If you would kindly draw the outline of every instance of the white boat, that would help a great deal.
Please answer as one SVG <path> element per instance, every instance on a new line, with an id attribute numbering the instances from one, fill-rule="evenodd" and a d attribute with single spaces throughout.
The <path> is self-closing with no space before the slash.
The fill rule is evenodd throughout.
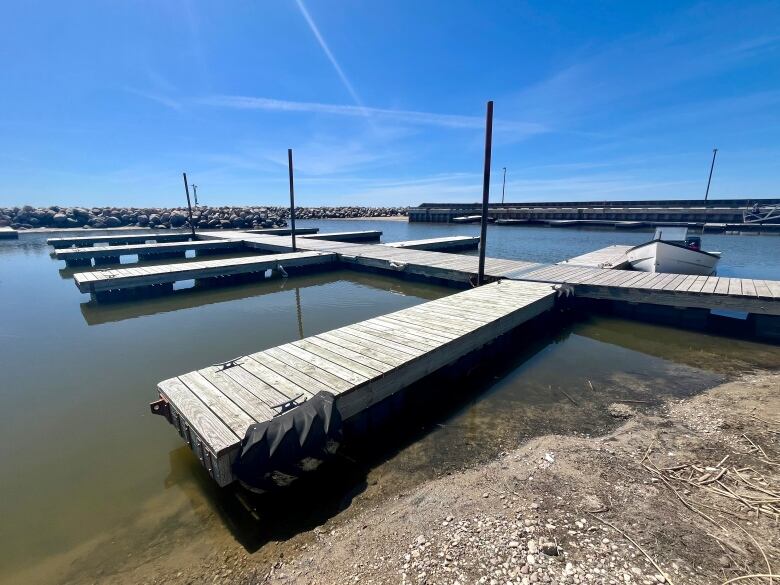
<path id="1" fill-rule="evenodd" d="M 652 241 L 631 248 L 626 253 L 627 258 L 633 269 L 648 272 L 699 275 L 709 276 L 715 273 L 717 263 L 721 256 L 721 252 L 705 251 L 701 250 L 701 238 L 697 236 L 687 236 L 687 227 L 678 227 L 658 227 Z"/>

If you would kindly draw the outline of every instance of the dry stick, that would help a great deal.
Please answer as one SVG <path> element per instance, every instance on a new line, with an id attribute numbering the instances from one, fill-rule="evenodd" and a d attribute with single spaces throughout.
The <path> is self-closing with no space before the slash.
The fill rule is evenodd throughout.
<path id="1" fill-rule="evenodd" d="M 562 389 L 560 389 L 563 394 L 576 406 L 578 406 L 578 404 L 567 392 Z"/>
<path id="2" fill-rule="evenodd" d="M 587 382 L 589 386 L 591 391 L 595 391 L 594 387 L 591 381 L 589 380 L 587 380 Z"/>
<path id="3" fill-rule="evenodd" d="M 651 402 L 649 401 L 643 400 L 623 399 L 615 399 L 616 402 L 631 403 L 644 404 L 648 404 Z"/>
<path id="4" fill-rule="evenodd" d="M 665 579 L 669 585 L 673 585 L 672 581 L 664 571 L 656 562 L 636 541 L 623 531 L 607 521 L 589 512 L 588 514 L 617 531 L 638 548 L 650 562 L 659 572 Z"/>
<path id="5" fill-rule="evenodd" d="M 770 573 L 769 578 L 769 584 L 772 585 L 773 581 L 773 576 L 770 574 L 773 573 L 771 565 L 763 549 L 755 538 L 746 530 L 741 526 L 732 520 L 728 520 L 748 536 L 754 543 L 759 550 L 764 559 L 767 566 L 768 572 Z"/>

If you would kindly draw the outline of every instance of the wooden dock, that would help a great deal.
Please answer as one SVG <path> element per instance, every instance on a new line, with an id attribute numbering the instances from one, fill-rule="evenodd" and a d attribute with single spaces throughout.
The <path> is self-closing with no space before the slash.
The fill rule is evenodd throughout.
<path id="1" fill-rule="evenodd" d="M 0 239 L 18 239 L 18 231 L 10 227 L 0 227 Z"/>
<path id="2" fill-rule="evenodd" d="M 239 454 L 241 442 L 250 427 L 257 423 L 285 424 L 295 409 L 282 412 L 283 405 L 296 406 L 322 391 L 332 395 L 341 419 L 347 420 L 410 384 L 476 350 L 553 307 L 556 294 L 549 284 L 505 281 L 488 285 L 330 331 L 166 380 L 157 385 L 162 402 L 155 403 L 158 412 L 163 411 L 215 481 L 222 487 L 236 480 L 234 465 Z"/>
<path id="3" fill-rule="evenodd" d="M 559 263 L 563 265 L 573 265 L 585 267 L 620 269 L 626 268 L 629 264 L 626 252 L 632 248 L 632 246 L 624 245 L 613 245 L 572 258 Z"/>
<path id="4" fill-rule="evenodd" d="M 80 292 L 89 293 L 98 301 L 109 296 L 105 293 L 145 289 L 149 292 L 161 292 L 165 290 L 173 290 L 173 283 L 188 280 L 204 281 L 202 280 L 257 273 L 263 273 L 270 270 L 283 275 L 288 271 L 316 266 L 325 267 L 334 267 L 338 260 L 337 255 L 325 252 L 299 252 L 270 255 L 258 255 L 240 258 L 200 261 L 158 266 L 135 266 L 78 273 L 74 275 L 74 281 Z"/>
<path id="5" fill-rule="evenodd" d="M 343 242 L 379 242 L 383 232 L 378 230 L 364 230 L 360 231 L 318 233 L 311 235 L 304 235 L 300 237 L 303 239 L 310 239 L 314 238 L 320 240 Z"/>
<path id="6" fill-rule="evenodd" d="M 386 246 L 403 249 L 409 249 L 433 251 L 445 251 L 450 252 L 462 250 L 473 250 L 478 248 L 479 242 L 479 237 L 473 236 L 450 236 L 445 237 L 414 240 L 386 243 Z"/>
<path id="7" fill-rule="evenodd" d="M 246 250 L 242 239 L 213 239 L 211 240 L 199 240 L 180 242 L 167 242 L 148 244 L 115 245 L 107 246 L 91 246 L 80 248 L 60 248 L 55 250 L 54 255 L 56 259 L 65 261 L 67 266 L 85 266 L 90 265 L 92 260 L 97 264 L 119 263 L 120 257 L 128 255 L 137 255 L 139 261 L 154 258 L 163 258 L 184 257 L 187 251 L 193 251 L 199 255 Z"/>
<path id="8" fill-rule="evenodd" d="M 150 242 L 160 243 L 165 242 L 180 242 L 192 239 L 192 233 L 188 230 L 157 232 L 152 232 L 144 230 L 135 230 L 140 233 L 100 235 L 81 237 L 68 237 L 48 238 L 47 243 L 56 249 L 74 247 L 78 248 L 99 245 L 107 245 L 112 246 L 119 245 L 142 244 Z M 261 234 L 282 236 L 291 234 L 291 228 L 268 228 L 270 229 L 254 230 L 248 232 L 238 231 L 197 231 L 194 239 L 210 239 L 215 237 L 220 238 L 235 239 L 237 235 L 243 235 L 244 233 Z M 296 228 L 296 235 L 316 234 L 319 228 Z"/>
<path id="9" fill-rule="evenodd" d="M 68 261 L 115 260 L 126 254 L 138 254 L 140 264 L 78 273 L 73 278 L 79 290 L 100 300 L 135 292 L 164 292 L 174 289 L 174 283 L 194 279 L 196 283 L 233 282 L 230 277 L 272 272 L 285 276 L 288 271 L 344 267 L 469 288 L 453 295 L 171 378 L 158 384 L 160 400 L 153 404 L 153 412 L 167 417 L 219 486 L 229 485 L 243 473 L 249 434 L 298 429 L 297 417 L 306 417 L 326 403 L 336 410 L 338 422 L 351 419 L 391 395 L 485 345 L 556 305 L 585 298 L 589 307 L 608 300 L 622 307 L 653 307 L 653 312 L 681 309 L 680 314 L 700 315 L 723 309 L 749 314 L 757 334 L 780 339 L 780 282 L 752 279 L 644 273 L 625 270 L 627 246 L 614 245 L 554 264 L 486 257 L 485 275 L 490 284 L 474 288 L 479 258 L 449 252 L 476 247 L 479 239 L 465 236 L 376 244 L 380 232 L 341 232 L 297 237 L 297 252 L 292 252 L 291 236 L 252 231 L 199 231 L 197 241 L 144 243 L 119 241 L 120 236 L 89 238 L 92 243 L 109 243 L 107 247 L 89 247 L 55 251 L 55 257 Z M 187 252 L 207 253 L 240 250 L 265 252 L 241 258 L 194 260 L 161 266 L 144 266 L 143 259 Z"/>

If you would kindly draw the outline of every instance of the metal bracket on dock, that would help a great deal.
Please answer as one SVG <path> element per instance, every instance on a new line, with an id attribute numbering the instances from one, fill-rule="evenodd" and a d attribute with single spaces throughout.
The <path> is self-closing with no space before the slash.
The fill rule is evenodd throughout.
<path id="1" fill-rule="evenodd" d="M 281 274 L 283 278 L 287 278 L 289 275 L 281 264 L 278 264 L 277 267 L 278 270 Z"/>
<path id="2" fill-rule="evenodd" d="M 152 414 L 163 416 L 167 419 L 169 423 L 172 423 L 172 419 L 170 407 L 169 403 L 165 399 L 161 398 L 154 402 L 150 403 L 150 409 Z"/>
<path id="3" fill-rule="evenodd" d="M 301 393 L 296 396 L 284 402 L 271 406 L 271 409 L 279 409 L 279 412 L 274 415 L 274 417 L 278 416 L 292 409 L 297 406 L 306 401 L 305 399 L 299 403 L 298 400 L 305 395 Z"/>
<path id="4" fill-rule="evenodd" d="M 392 261 L 390 261 L 389 266 L 395 270 L 402 271 L 406 269 L 407 264 L 405 263 L 396 263 Z"/>
<path id="5" fill-rule="evenodd" d="M 221 371 L 235 366 L 240 365 L 239 361 L 244 356 L 240 356 L 223 362 L 212 364 L 212 367 L 216 367 L 220 368 L 216 371 Z"/>
<path id="6" fill-rule="evenodd" d="M 560 297 L 566 296 L 564 297 L 575 296 L 575 289 L 574 285 L 566 283 L 562 283 L 553 286 L 553 289 L 557 291 L 557 296 Z"/>

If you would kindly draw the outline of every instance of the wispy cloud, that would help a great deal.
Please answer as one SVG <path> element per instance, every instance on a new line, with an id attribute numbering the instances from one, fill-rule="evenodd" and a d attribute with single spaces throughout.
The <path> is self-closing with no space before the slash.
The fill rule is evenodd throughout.
<path id="1" fill-rule="evenodd" d="M 307 23 L 320 46 L 335 70 L 344 86 L 355 102 L 362 110 L 362 115 L 368 115 L 368 110 L 363 107 L 362 101 L 326 42 L 302 0 L 296 0 L 297 5 Z"/>
<path id="2" fill-rule="evenodd" d="M 123 89 L 127 92 L 144 98 L 158 103 L 164 106 L 172 109 L 179 110 L 182 108 L 182 104 L 177 100 L 158 93 L 127 87 Z"/>
<path id="3" fill-rule="evenodd" d="M 414 125 L 428 125 L 451 128 L 474 129 L 484 128 L 485 121 L 482 117 L 403 110 L 308 102 L 292 101 L 261 97 L 237 96 L 211 96 L 198 101 L 205 105 L 238 109 L 291 112 L 301 112 L 342 116 L 363 116 L 367 112 L 376 117 L 389 121 Z M 525 135 L 530 135 L 548 132 L 549 128 L 541 124 L 530 122 L 503 121 L 497 119 L 495 123 L 496 131 L 506 130 Z"/>

